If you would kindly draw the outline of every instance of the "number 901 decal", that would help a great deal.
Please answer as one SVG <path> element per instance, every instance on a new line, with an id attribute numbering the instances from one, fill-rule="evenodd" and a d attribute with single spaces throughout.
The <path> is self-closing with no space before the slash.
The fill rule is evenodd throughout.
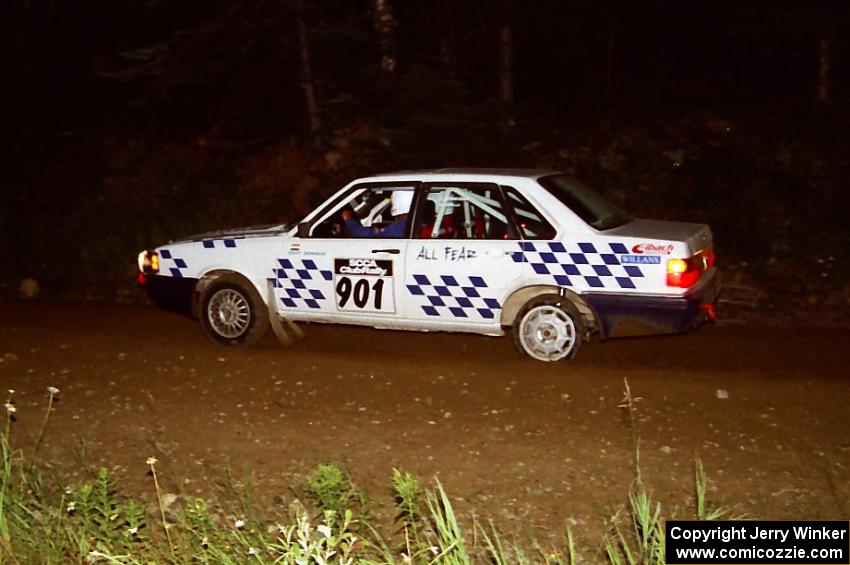
<path id="1" fill-rule="evenodd" d="M 334 267 L 336 303 L 338 309 L 344 311 L 391 312 L 395 311 L 392 280 L 392 260 L 358 259 L 335 259 Z"/>

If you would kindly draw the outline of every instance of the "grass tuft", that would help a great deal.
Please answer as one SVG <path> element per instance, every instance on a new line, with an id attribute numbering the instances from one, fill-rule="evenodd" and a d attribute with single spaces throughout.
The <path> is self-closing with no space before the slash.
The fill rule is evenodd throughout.
<path id="1" fill-rule="evenodd" d="M 156 458 L 148 458 L 155 504 L 146 504 L 144 498 L 127 496 L 106 468 L 93 469 L 80 484 L 67 484 L 42 470 L 52 468 L 37 457 L 54 403 L 54 391 L 49 395 L 48 406 L 35 446 L 33 463 L 11 444 L 15 407 L 11 390 L 6 402 L 5 423 L 0 434 L 0 563 L 47 563 L 170 564 L 201 563 L 234 565 L 243 563 L 365 565 L 469 565 L 473 563 L 573 565 L 579 560 L 571 528 L 566 528 L 563 547 L 545 548 L 535 541 L 517 542 L 502 535 L 491 521 L 485 529 L 472 517 L 469 537 L 439 479 L 428 489 L 416 476 L 394 468 L 390 484 L 395 498 L 395 524 L 387 537 L 368 514 L 366 497 L 354 484 L 349 474 L 335 465 L 321 464 L 308 476 L 305 492 L 316 501 L 312 511 L 298 503 L 287 517 L 258 511 L 247 487 L 236 485 L 229 474 L 226 488 L 213 500 L 163 494 Z M 637 402 L 626 381 L 623 408 L 628 409 L 628 420 L 635 446 L 635 477 L 625 506 L 611 518 L 611 527 L 602 544 L 602 557 L 611 564 L 650 565 L 663 563 L 665 544 L 661 504 L 653 500 L 640 473 L 640 436 L 637 427 Z M 699 458 L 694 465 L 695 517 L 707 520 L 732 517 L 727 509 L 706 502 L 708 480 Z"/>

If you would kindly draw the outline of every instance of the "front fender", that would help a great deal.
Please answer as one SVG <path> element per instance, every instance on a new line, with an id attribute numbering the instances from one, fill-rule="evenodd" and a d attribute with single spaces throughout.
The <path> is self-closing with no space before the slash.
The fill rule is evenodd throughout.
<path id="1" fill-rule="evenodd" d="M 214 281 L 223 275 L 227 275 L 239 277 L 245 284 L 253 287 L 267 308 L 268 306 L 267 299 L 268 293 L 267 288 L 259 286 L 257 282 L 244 274 L 230 269 L 216 267 L 208 270 L 197 280 L 190 300 L 192 316 L 196 318 L 200 315 L 200 303 L 204 290 Z"/>

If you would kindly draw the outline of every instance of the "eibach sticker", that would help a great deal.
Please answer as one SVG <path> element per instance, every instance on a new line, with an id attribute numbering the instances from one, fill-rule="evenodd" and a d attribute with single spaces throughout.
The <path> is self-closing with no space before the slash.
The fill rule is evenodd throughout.
<path id="1" fill-rule="evenodd" d="M 665 255 L 670 255 L 675 247 L 671 244 L 658 245 L 649 243 L 640 243 L 642 244 L 637 244 L 632 247 L 632 253 L 641 255 L 644 254 Z"/>

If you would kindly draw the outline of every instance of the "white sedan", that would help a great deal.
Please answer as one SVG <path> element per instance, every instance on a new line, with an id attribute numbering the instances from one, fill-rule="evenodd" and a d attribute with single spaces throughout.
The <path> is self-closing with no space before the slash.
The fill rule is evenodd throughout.
<path id="1" fill-rule="evenodd" d="M 391 173 L 351 181 L 297 224 L 207 233 L 139 253 L 140 281 L 156 304 L 196 316 L 207 336 L 224 345 L 246 345 L 259 341 L 271 326 L 285 343 L 300 335 L 296 322 L 343 323 L 391 329 L 469 332 L 497 336 L 512 328 L 518 351 L 542 362 L 570 359 L 593 333 L 603 338 L 629 335 L 682 332 L 712 317 L 719 286 L 710 227 L 700 224 L 645 220 L 632 217 L 583 184 L 559 172 L 539 170 L 445 169 Z"/>

